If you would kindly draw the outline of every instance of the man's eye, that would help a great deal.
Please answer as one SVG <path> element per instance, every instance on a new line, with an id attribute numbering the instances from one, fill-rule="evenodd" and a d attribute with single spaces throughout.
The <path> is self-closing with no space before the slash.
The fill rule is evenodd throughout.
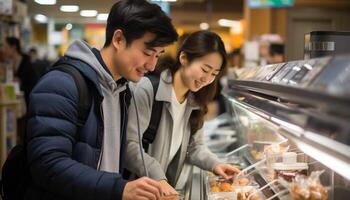
<path id="1" fill-rule="evenodd" d="M 147 52 L 144 51 L 144 53 L 143 51 L 144 55 L 149 56 L 151 56 L 151 54 Z"/>

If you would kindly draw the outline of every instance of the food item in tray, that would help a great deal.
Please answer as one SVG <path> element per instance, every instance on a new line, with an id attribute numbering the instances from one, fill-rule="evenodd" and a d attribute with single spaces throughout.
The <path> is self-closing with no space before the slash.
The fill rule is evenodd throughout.
<path id="1" fill-rule="evenodd" d="M 264 155 L 263 152 L 258 151 L 254 149 L 250 151 L 252 152 L 251 153 L 252 157 L 256 160 L 260 160 L 263 159 Z"/>
<path id="2" fill-rule="evenodd" d="M 306 176 L 307 174 L 307 169 L 297 169 L 293 170 L 275 170 L 275 175 L 274 177 L 275 179 L 279 177 L 284 179 L 285 180 L 289 182 L 292 182 L 294 178 L 298 175 L 302 175 Z"/>
<path id="3" fill-rule="evenodd" d="M 250 152 L 252 156 L 255 160 L 262 160 L 265 156 L 269 157 L 270 156 L 274 156 L 277 154 L 283 153 L 287 151 L 289 148 L 289 146 L 285 143 L 281 143 L 283 144 L 275 144 L 265 145 L 263 151 L 259 151 L 255 149 L 252 149 Z"/>
<path id="4" fill-rule="evenodd" d="M 207 176 L 209 177 L 214 176 L 214 173 L 212 172 L 207 172 Z"/>
<path id="5" fill-rule="evenodd" d="M 210 186 L 211 187 L 218 186 L 218 184 L 217 180 L 213 178 L 209 178 L 208 181 L 208 182 Z"/>
<path id="6" fill-rule="evenodd" d="M 232 181 L 223 179 L 224 178 L 213 177 L 208 179 L 208 182 L 210 186 L 210 191 L 213 192 L 232 192 L 233 190 Z"/>
<path id="7" fill-rule="evenodd" d="M 272 167 L 274 171 L 274 179 L 278 178 L 282 178 L 288 182 L 292 182 L 294 178 L 298 175 L 302 175 L 306 176 L 308 171 L 308 164 L 306 163 L 297 162 L 297 154 L 294 152 L 285 152 L 287 153 L 283 153 L 282 158 L 283 156 L 283 162 L 274 163 L 273 162 Z"/>
<path id="8" fill-rule="evenodd" d="M 281 153 L 286 152 L 289 148 L 286 143 L 281 143 L 283 144 L 273 144 L 266 146 L 264 146 L 264 154 L 268 155 Z"/>
<path id="9" fill-rule="evenodd" d="M 247 186 L 250 182 L 250 180 L 248 178 L 244 177 L 238 180 L 239 187 L 240 186 Z"/>
<path id="10" fill-rule="evenodd" d="M 241 187 L 236 188 L 236 190 L 235 191 L 237 195 L 237 200 L 244 200 L 248 199 L 249 196 L 252 195 L 250 198 L 252 200 L 260 200 L 260 199 L 259 195 L 255 193 L 256 191 L 255 187 L 251 186 L 245 186 Z"/>
<path id="11" fill-rule="evenodd" d="M 212 186 L 211 188 L 211 192 L 221 192 L 221 191 L 220 187 L 216 186 Z"/>
<path id="12" fill-rule="evenodd" d="M 251 181 L 249 177 L 247 176 L 245 177 L 235 177 L 234 179 L 234 183 L 233 185 L 238 187 L 241 186 L 246 186 L 251 184 Z"/>
<path id="13" fill-rule="evenodd" d="M 225 183 L 221 183 L 220 186 L 221 191 L 226 192 L 232 192 L 233 190 L 232 185 L 230 183 L 224 182 Z"/>
<path id="14" fill-rule="evenodd" d="M 293 200 L 327 200 L 328 198 L 328 191 L 320 182 L 319 178 L 320 174 L 324 171 L 315 171 L 317 172 L 312 172 L 312 174 L 308 177 L 301 176 L 297 176 L 295 180 L 291 185 L 291 189 L 290 189 Z"/>

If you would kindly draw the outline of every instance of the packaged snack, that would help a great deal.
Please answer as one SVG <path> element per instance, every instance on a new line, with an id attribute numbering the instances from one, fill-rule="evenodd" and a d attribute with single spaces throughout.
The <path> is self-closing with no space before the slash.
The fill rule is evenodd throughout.
<path id="1" fill-rule="evenodd" d="M 227 180 L 219 177 L 209 177 L 208 179 L 208 183 L 210 187 L 210 192 L 232 192 L 233 190 L 233 188 L 232 183 L 233 183 L 232 179 Z"/>
<path id="2" fill-rule="evenodd" d="M 256 188 L 253 186 L 243 186 L 241 187 L 237 187 L 235 190 L 237 196 L 237 200 L 244 200 L 248 199 L 249 196 L 252 195 L 250 198 L 252 200 L 259 200 L 261 199 L 259 195 L 256 192 Z"/>
<path id="3" fill-rule="evenodd" d="M 283 153 L 288 151 L 289 147 L 289 146 L 285 144 L 287 143 L 284 143 L 280 144 L 273 144 L 266 146 L 264 146 L 264 154 L 267 156 L 275 154 Z"/>
<path id="4" fill-rule="evenodd" d="M 236 200 L 235 195 L 235 194 L 233 191 L 234 187 L 233 186 L 233 179 L 229 179 L 227 180 L 219 176 L 209 176 L 207 180 L 207 191 L 208 199 L 211 200 Z"/>
<path id="5" fill-rule="evenodd" d="M 321 175 L 323 171 L 315 171 L 314 173 L 313 171 L 309 177 L 301 176 L 297 176 L 291 185 L 290 190 L 293 200 L 327 200 L 328 198 L 328 191 L 320 182 L 319 176 Z"/>
<path id="6" fill-rule="evenodd" d="M 262 160 L 264 156 L 263 152 L 255 150 L 256 149 L 253 149 L 250 151 L 252 156 L 255 160 Z"/>
<path id="7" fill-rule="evenodd" d="M 306 176 L 307 174 L 308 168 L 308 164 L 306 163 L 297 162 L 296 159 L 297 155 L 293 152 L 285 152 L 287 153 L 283 153 L 282 158 L 283 156 L 283 162 L 274 163 L 273 162 L 272 167 L 274 171 L 274 179 L 276 179 L 280 177 L 289 182 L 290 182 L 298 175 L 302 175 Z"/>

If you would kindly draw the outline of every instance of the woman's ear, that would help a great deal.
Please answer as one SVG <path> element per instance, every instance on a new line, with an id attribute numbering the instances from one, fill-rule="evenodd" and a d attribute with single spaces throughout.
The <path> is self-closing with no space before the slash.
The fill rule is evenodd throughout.
<path id="1" fill-rule="evenodd" d="M 113 46 L 116 50 L 121 49 L 121 48 L 126 46 L 126 41 L 122 30 L 118 29 L 116 30 L 115 31 L 113 35 L 112 42 Z"/>
<path id="2" fill-rule="evenodd" d="M 181 50 L 179 58 L 180 60 L 181 65 L 186 65 L 188 62 L 186 54 L 182 51 Z"/>

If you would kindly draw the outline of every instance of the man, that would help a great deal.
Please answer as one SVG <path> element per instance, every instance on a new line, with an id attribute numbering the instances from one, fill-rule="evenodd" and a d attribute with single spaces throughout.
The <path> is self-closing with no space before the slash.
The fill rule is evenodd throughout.
<path id="1" fill-rule="evenodd" d="M 130 92 L 126 81 L 138 82 L 147 71 L 153 71 L 160 55 L 164 51 L 164 47 L 177 40 L 177 34 L 168 17 L 161 11 L 159 7 L 144 0 L 122 0 L 113 5 L 108 17 L 106 31 L 106 41 L 101 51 L 89 47 L 86 43 L 78 41 L 72 44 L 63 57 L 56 65 L 67 64 L 73 66 L 81 72 L 87 81 L 92 98 L 92 104 L 83 128 L 77 132 L 77 106 L 79 99 L 77 89 L 73 79 L 69 74 L 56 70 L 51 71 L 43 77 L 34 89 L 30 97 L 27 144 L 28 158 L 32 179 L 32 183 L 26 193 L 27 199 L 99 199 L 121 199 L 125 200 L 160 199 L 160 187 L 158 182 L 145 177 L 129 182 L 122 179 L 123 160 L 133 158 L 123 158 L 127 119 L 127 111 L 130 98 Z"/>

